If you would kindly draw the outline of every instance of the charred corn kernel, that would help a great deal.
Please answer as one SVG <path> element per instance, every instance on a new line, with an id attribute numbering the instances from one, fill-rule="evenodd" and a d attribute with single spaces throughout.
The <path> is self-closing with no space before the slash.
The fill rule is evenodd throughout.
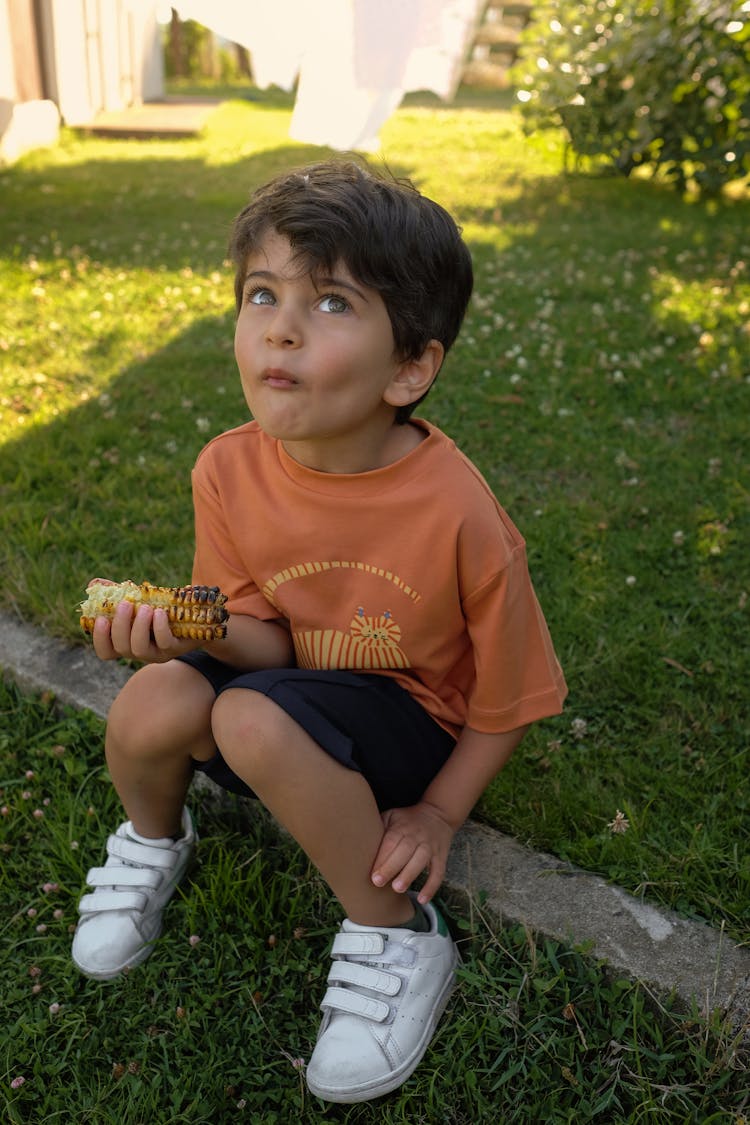
<path id="1" fill-rule="evenodd" d="M 173 587 L 155 586 L 148 582 L 138 584 L 127 581 L 120 584 L 93 582 L 86 589 L 87 598 L 80 605 L 80 624 L 85 633 L 92 634 L 96 617 L 101 616 L 112 618 L 119 604 L 125 600 L 136 606 L 143 604 L 166 610 L 172 634 L 176 637 L 205 641 L 221 639 L 226 636 L 226 625 L 229 615 L 224 606 L 227 599 L 216 586 L 191 586 Z"/>

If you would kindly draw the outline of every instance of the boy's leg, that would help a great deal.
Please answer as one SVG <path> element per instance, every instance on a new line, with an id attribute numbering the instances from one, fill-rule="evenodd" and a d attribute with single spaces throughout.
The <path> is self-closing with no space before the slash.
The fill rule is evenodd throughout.
<path id="1" fill-rule="evenodd" d="M 409 896 L 372 885 L 369 874 L 383 834 L 382 820 L 369 786 L 361 775 L 334 760 L 285 712 L 266 696 L 246 689 L 229 689 L 219 696 L 212 715 L 215 738 L 225 760 L 296 839 L 319 870 L 348 914 L 333 944 L 329 986 L 321 1005 L 324 1015 L 315 1049 L 307 1067 L 307 1082 L 311 1092 L 328 1101 L 350 1103 L 374 1099 L 400 1086 L 421 1062 L 452 989 L 458 955 L 443 920 L 431 903 L 423 908 L 429 928 L 425 933 L 403 926 L 415 917 L 415 904 Z"/>
<path id="2" fill-rule="evenodd" d="M 107 724 L 105 754 L 115 789 L 136 832 L 146 837 L 159 838 L 180 833 L 183 804 L 192 776 L 192 760 L 207 760 L 215 754 L 216 749 L 211 730 L 211 712 L 215 699 L 214 688 L 194 667 L 179 661 L 144 666 L 130 679 L 111 707 Z"/>
<path id="3" fill-rule="evenodd" d="M 362 775 L 331 758 L 281 707 L 262 694 L 242 688 L 225 690 L 217 699 L 213 713 L 213 730 L 216 743 L 229 767 L 254 790 L 261 802 L 294 837 L 323 876 L 351 920 L 361 924 L 398 925 L 413 918 L 415 910 L 410 898 L 387 887 L 378 888 L 370 881 L 370 871 L 383 835 L 382 819 L 371 790 Z"/>
<path id="4" fill-rule="evenodd" d="M 106 758 L 115 787 L 129 817 L 108 840 L 106 863 L 88 872 L 87 883 L 95 889 L 78 904 L 81 917 L 73 942 L 72 958 L 82 972 L 98 979 L 109 979 L 146 959 L 160 931 L 163 911 L 190 860 L 196 840 L 190 815 L 183 805 L 192 773 L 191 758 L 205 759 L 216 753 L 209 724 L 215 693 L 208 681 L 193 668 L 176 661 L 142 668 L 128 682 L 111 708 L 106 735 Z"/>

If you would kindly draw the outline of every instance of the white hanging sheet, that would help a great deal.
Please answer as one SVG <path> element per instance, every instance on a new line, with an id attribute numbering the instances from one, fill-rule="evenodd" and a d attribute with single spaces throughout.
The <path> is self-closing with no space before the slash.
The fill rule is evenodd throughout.
<path id="1" fill-rule="evenodd" d="M 448 100 L 454 95 L 459 82 L 467 47 L 483 7 L 483 0 L 324 0 L 323 4 L 315 0 L 246 0 L 241 5 L 231 0 L 178 0 L 174 5 L 181 18 L 193 18 L 226 38 L 247 47 L 251 53 L 254 78 L 260 88 L 276 85 L 289 91 L 300 76 L 289 135 L 297 141 L 347 150 L 376 151 L 379 147 L 379 130 L 398 106 L 407 91 L 427 89 Z"/>
<path id="2" fill-rule="evenodd" d="M 317 3 L 305 0 L 243 0 L 239 3 L 235 0 L 176 0 L 172 5 L 182 20 L 195 20 L 221 37 L 245 47 L 251 52 L 254 81 L 263 90 L 273 85 L 291 92 L 298 77 L 303 55 L 310 45 L 310 36 L 315 34 Z"/>

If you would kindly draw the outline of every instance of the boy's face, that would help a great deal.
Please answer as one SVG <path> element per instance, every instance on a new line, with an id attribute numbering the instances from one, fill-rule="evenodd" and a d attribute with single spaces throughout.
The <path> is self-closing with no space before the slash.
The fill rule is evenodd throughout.
<path id="1" fill-rule="evenodd" d="M 287 239 L 272 230 L 248 259 L 242 304 L 236 324 L 235 353 L 245 397 L 252 414 L 267 434 L 279 439 L 293 458 L 310 467 L 333 472 L 362 472 L 393 459 L 394 430 L 409 431 L 411 427 L 394 427 L 394 406 L 401 404 L 403 363 L 396 357 L 391 322 L 381 296 L 352 278 L 345 266 L 337 265 L 331 277 L 300 272 Z"/>

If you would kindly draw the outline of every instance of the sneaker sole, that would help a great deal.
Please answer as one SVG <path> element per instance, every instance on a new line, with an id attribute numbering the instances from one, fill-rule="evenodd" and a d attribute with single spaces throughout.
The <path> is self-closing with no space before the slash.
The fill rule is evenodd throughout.
<path id="1" fill-rule="evenodd" d="M 372 1100 L 385 1095 L 400 1087 L 416 1069 L 424 1056 L 434 1035 L 438 1023 L 447 1005 L 456 983 L 455 972 L 460 962 L 458 951 L 454 948 L 454 955 L 450 973 L 436 1002 L 432 1015 L 418 1044 L 411 1056 L 396 1070 L 380 1081 L 353 1087 L 338 1089 L 321 1087 L 307 1077 L 308 1088 L 312 1094 L 330 1102 L 350 1104 Z"/>

